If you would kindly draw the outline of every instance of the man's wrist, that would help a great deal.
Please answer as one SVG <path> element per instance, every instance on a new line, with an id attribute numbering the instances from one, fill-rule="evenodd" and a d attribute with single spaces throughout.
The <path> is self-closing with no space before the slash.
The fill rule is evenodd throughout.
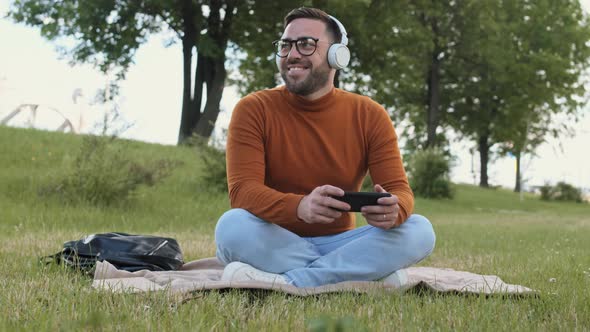
<path id="1" fill-rule="evenodd" d="M 303 217 L 303 205 L 308 196 L 306 195 L 304 196 L 303 196 L 301 200 L 300 200 L 296 210 L 296 216 L 298 220 L 305 223 L 306 222 L 304 218 Z"/>

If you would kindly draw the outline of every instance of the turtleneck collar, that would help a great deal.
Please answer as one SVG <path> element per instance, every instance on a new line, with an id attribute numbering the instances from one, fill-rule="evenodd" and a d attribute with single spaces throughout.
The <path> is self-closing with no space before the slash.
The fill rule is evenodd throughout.
<path id="1" fill-rule="evenodd" d="M 317 99 L 313 100 L 309 100 L 302 97 L 298 95 L 292 93 L 285 87 L 287 86 L 282 86 L 281 88 L 283 96 L 291 106 L 295 108 L 299 111 L 304 111 L 317 112 L 331 109 L 329 108 L 330 105 L 334 102 L 337 89 L 333 87 L 328 93 L 321 97 Z"/>

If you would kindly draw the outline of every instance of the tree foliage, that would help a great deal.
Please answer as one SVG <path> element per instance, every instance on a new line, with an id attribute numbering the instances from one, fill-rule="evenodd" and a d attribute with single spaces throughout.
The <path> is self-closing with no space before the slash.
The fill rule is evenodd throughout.
<path id="1" fill-rule="evenodd" d="M 470 25 L 476 39 L 469 42 L 473 46 L 459 50 L 457 63 L 462 69 L 462 84 L 458 84 L 448 112 L 451 125 L 464 136 L 476 141 L 479 149 L 481 170 L 480 186 L 488 186 L 487 167 L 491 147 L 499 142 L 514 149 L 514 153 L 529 152 L 542 142 L 547 133 L 559 134 L 565 131 L 554 125 L 551 120 L 556 113 L 575 115 L 584 100 L 585 90 L 581 79 L 587 65 L 590 50 L 587 45 L 590 35 L 588 23 L 577 1 L 562 0 L 557 1 L 540 1 L 482 2 L 479 6 L 479 15 L 472 14 L 481 23 Z"/>

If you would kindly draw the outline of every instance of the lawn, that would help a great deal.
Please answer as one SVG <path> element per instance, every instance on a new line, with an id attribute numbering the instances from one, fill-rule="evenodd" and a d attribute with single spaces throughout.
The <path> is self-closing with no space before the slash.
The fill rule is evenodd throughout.
<path id="1" fill-rule="evenodd" d="M 459 184 L 455 200 L 431 200 L 417 199 L 415 212 L 427 216 L 433 223 L 437 236 L 437 245 L 432 255 L 419 265 L 449 268 L 499 276 L 506 282 L 523 285 L 540 291 L 540 297 L 517 298 L 447 295 L 424 293 L 388 294 L 331 294 L 302 298 L 272 292 L 212 291 L 182 297 L 164 293 L 134 294 L 114 294 L 94 291 L 89 278 L 56 267 L 39 264 L 39 257 L 59 251 L 64 241 L 78 239 L 88 234 L 114 231 L 175 237 L 181 245 L 186 261 L 214 256 L 213 230 L 217 219 L 229 206 L 226 194 L 213 192 L 201 183 L 202 165 L 195 148 L 166 146 L 121 140 L 116 142 L 129 151 L 129 158 L 148 160 L 164 158 L 176 161 L 180 164 L 167 179 L 156 186 L 141 188 L 131 201 L 106 208 L 87 204 L 69 204 L 53 197 L 39 195 L 41 188 L 64 174 L 65 165 L 78 153 L 83 137 L 74 135 L 0 127 L 0 266 L 0 330 L 180 330 L 335 330 L 338 326 L 343 330 L 590 330 L 590 204 L 541 202 L 536 196 L 525 195 L 522 202 L 517 194 L 500 189 L 488 190 Z"/>

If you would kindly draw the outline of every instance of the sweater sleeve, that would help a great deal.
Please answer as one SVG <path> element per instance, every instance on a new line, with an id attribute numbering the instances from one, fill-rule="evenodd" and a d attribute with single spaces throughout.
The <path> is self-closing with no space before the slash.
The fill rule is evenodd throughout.
<path id="1" fill-rule="evenodd" d="M 388 192 L 395 195 L 399 198 L 399 203 L 400 209 L 398 217 L 398 223 L 402 223 L 413 213 L 414 203 L 414 196 L 409 184 L 402 160 L 398 145 L 397 136 L 391 120 L 388 114 L 380 105 L 376 105 L 379 109 L 374 119 L 374 123 L 367 132 L 369 145 L 368 166 L 373 183 L 379 184 Z"/>
<path id="2" fill-rule="evenodd" d="M 230 204 L 232 208 L 242 208 L 268 222 L 279 224 L 297 222 L 297 208 L 303 195 L 279 192 L 265 185 L 265 121 L 262 102 L 255 95 L 250 95 L 241 99 L 234 109 L 228 131 L 228 137 L 226 151 L 227 174 Z"/>

